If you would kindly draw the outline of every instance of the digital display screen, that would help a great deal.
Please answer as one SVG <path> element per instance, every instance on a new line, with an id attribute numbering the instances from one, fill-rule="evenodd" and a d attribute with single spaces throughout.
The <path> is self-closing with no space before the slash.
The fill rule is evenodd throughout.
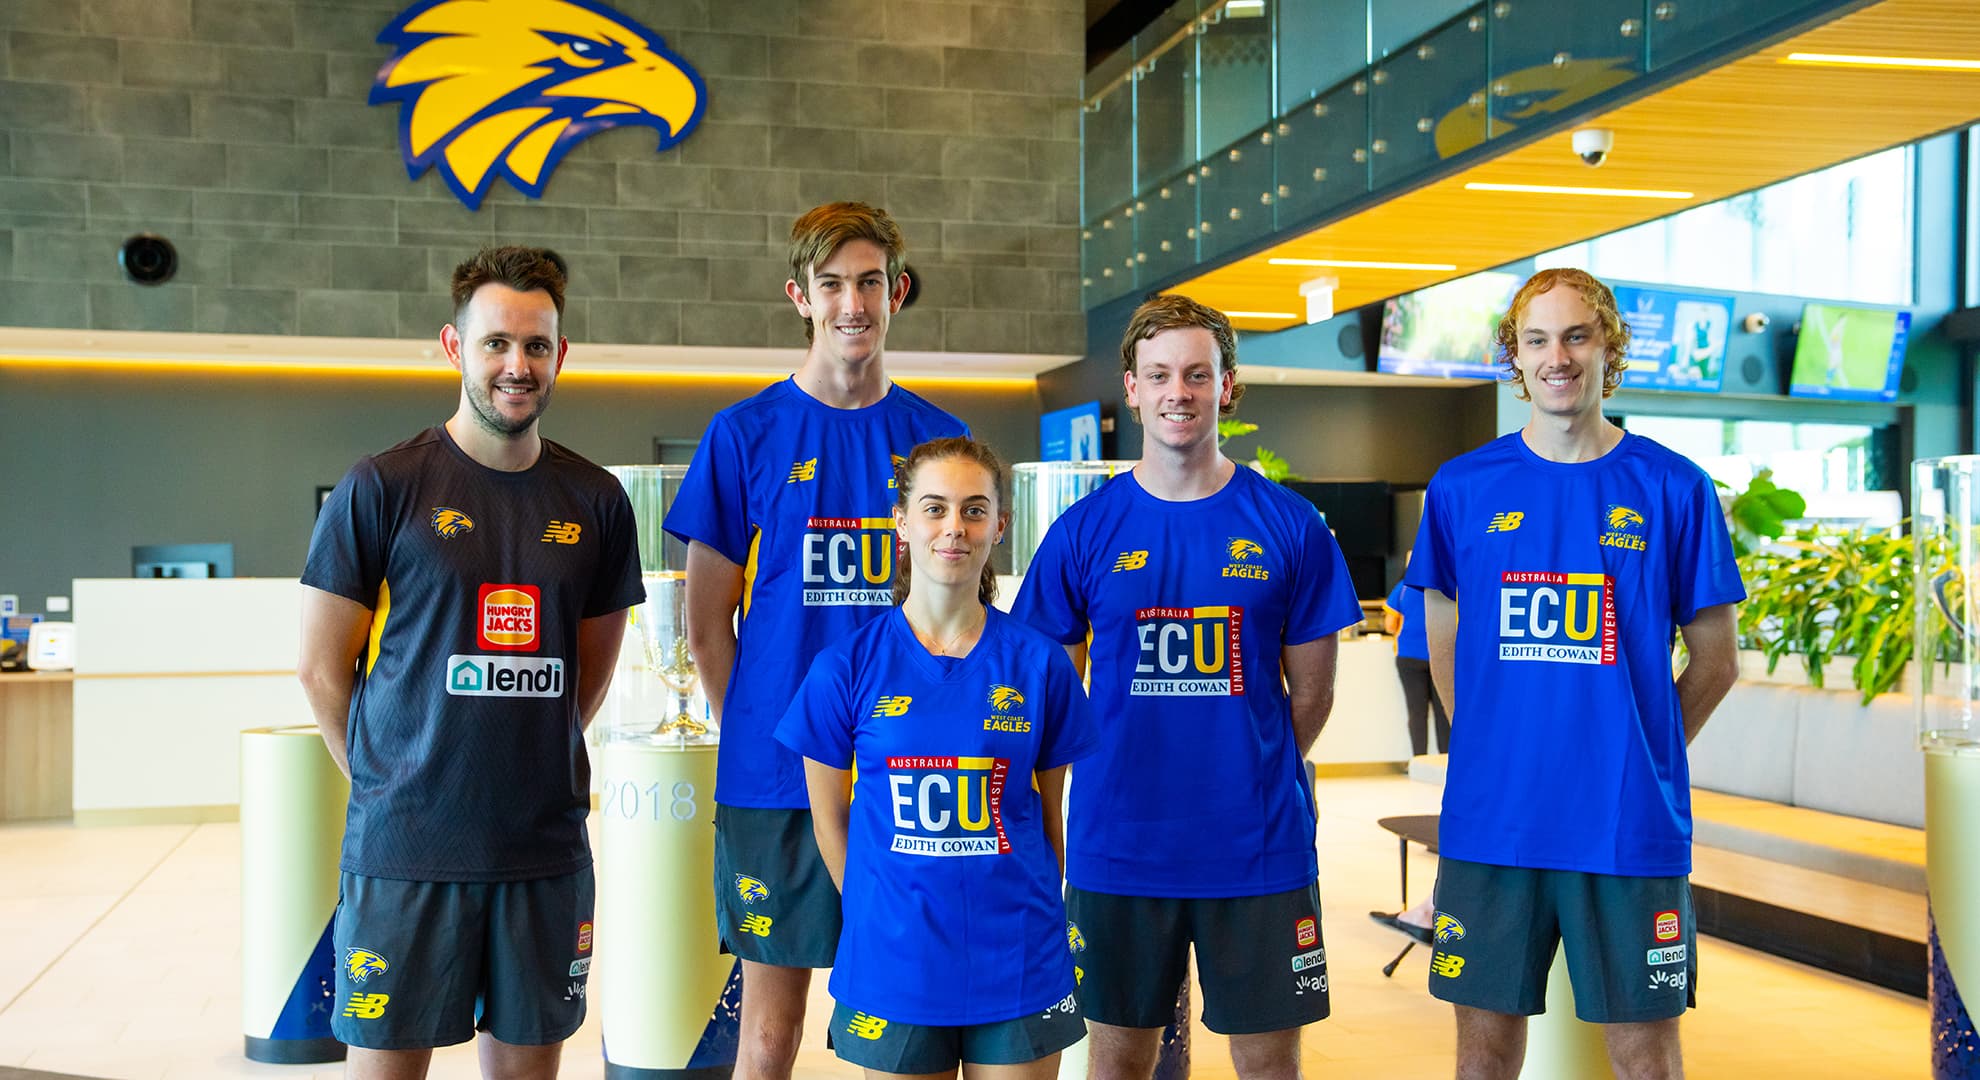
<path id="1" fill-rule="evenodd" d="M 1618 285 L 1614 291 L 1621 316 L 1631 329 L 1624 385 L 1631 388 L 1717 392 L 1721 387 L 1734 308 L 1733 299 Z"/>
<path id="2" fill-rule="evenodd" d="M 1101 410 L 1099 402 L 1095 401 L 1044 414 L 1040 417 L 1040 459 L 1046 461 L 1067 461 L 1100 460 Z"/>
<path id="3" fill-rule="evenodd" d="M 1382 330 L 1377 359 L 1377 371 L 1399 374 L 1494 380 L 1501 376 L 1495 339 L 1497 327 L 1522 279 L 1516 274 L 1486 271 L 1387 300 L 1384 304 Z"/>
<path id="4" fill-rule="evenodd" d="M 1792 368 L 1789 391 L 1791 396 L 1867 401 L 1893 401 L 1897 395 L 1911 313 L 1809 302 L 1805 305 Z"/>

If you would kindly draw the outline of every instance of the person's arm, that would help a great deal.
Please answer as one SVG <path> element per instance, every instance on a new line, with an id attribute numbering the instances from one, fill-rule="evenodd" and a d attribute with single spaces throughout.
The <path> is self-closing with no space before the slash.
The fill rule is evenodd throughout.
<path id="1" fill-rule="evenodd" d="M 1690 660 L 1675 682 L 1687 745 L 1696 737 L 1738 678 L 1737 625 L 1734 604 L 1722 604 L 1698 610 L 1691 622 L 1679 628 Z"/>
<path id="2" fill-rule="evenodd" d="M 742 597 L 744 570 L 714 548 L 695 540 L 689 543 L 686 571 L 685 615 L 689 651 L 697 670 L 700 686 L 719 724 L 722 716 L 724 700 L 735 661 L 737 642 L 734 620 Z"/>
<path id="3" fill-rule="evenodd" d="M 1287 687 L 1292 724 L 1297 747 L 1302 758 L 1310 752 L 1328 719 L 1334 701 L 1338 640 L 1336 634 L 1328 634 L 1309 642 L 1283 647 L 1281 661 Z"/>
<path id="4" fill-rule="evenodd" d="M 1399 635 L 1403 625 L 1403 617 L 1399 612 L 1385 604 L 1383 608 L 1383 632 L 1391 637 Z"/>
<path id="5" fill-rule="evenodd" d="M 815 837 L 820 854 L 836 887 L 843 893 L 848 840 L 852 777 L 850 770 L 834 768 L 811 758 L 805 758 L 805 771 Z"/>
<path id="6" fill-rule="evenodd" d="M 578 631 L 578 671 L 577 700 L 581 730 L 586 729 L 602 705 L 616 669 L 622 641 L 628 619 L 625 609 L 615 612 L 581 620 Z"/>
<path id="7" fill-rule="evenodd" d="M 348 757 L 348 718 L 357 662 L 365 646 L 374 612 L 353 600 L 305 585 L 302 596 L 302 626 L 298 673 L 308 704 L 335 764 L 348 779 L 351 773 Z"/>
<path id="8" fill-rule="evenodd" d="M 1448 719 L 1454 724 L 1457 716 L 1454 693 L 1455 647 L 1457 614 L 1455 601 L 1437 589 L 1424 588 L 1422 592 L 1424 600 L 1426 633 L 1433 683 Z"/>
<path id="9" fill-rule="evenodd" d="M 1063 798 L 1069 765 L 1063 765 L 1053 768 L 1039 770 L 1034 773 L 1040 795 L 1042 822 L 1047 840 L 1057 859 L 1060 876 L 1064 877 L 1066 857 Z"/>

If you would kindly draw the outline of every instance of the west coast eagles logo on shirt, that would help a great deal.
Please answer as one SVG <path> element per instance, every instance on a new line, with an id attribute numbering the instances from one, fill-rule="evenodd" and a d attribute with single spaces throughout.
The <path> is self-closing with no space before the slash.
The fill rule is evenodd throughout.
<path id="1" fill-rule="evenodd" d="M 1222 568 L 1220 576 L 1227 578 L 1241 578 L 1257 580 L 1269 580 L 1269 571 L 1262 563 L 1264 550 L 1259 543 L 1244 537 L 1231 537 L 1226 541 L 1225 550 L 1230 562 Z"/>
<path id="2" fill-rule="evenodd" d="M 894 756 L 887 758 L 889 799 L 895 833 L 890 850 L 895 852 L 931 856 L 977 856 L 1006 854 L 1011 849 L 1001 816 L 1001 803 L 1010 767 L 1009 759 L 985 757 L 930 757 Z"/>
<path id="3" fill-rule="evenodd" d="M 1184 608 L 1153 607 L 1136 611 L 1138 656 L 1129 694 L 1136 696 L 1238 696 L 1245 693 L 1240 641 L 1244 610 L 1240 605 Z"/>
<path id="4" fill-rule="evenodd" d="M 475 524 L 471 517 L 460 510 L 448 507 L 434 507 L 429 520 L 436 533 L 444 539 L 451 539 L 471 533 L 475 529 Z"/>
<path id="5" fill-rule="evenodd" d="M 1646 551 L 1645 529 L 1646 523 L 1643 514 L 1628 506 L 1620 504 L 1608 504 L 1603 518 L 1602 529 L 1598 543 L 1602 546 L 1635 551 Z"/>
<path id="6" fill-rule="evenodd" d="M 1024 695 L 1013 687 L 1002 684 L 994 684 L 989 691 L 988 699 L 994 714 L 983 721 L 983 730 L 1016 733 L 1030 732 L 1031 727 L 1029 720 L 1015 712 L 1024 708 L 1025 700 Z"/>

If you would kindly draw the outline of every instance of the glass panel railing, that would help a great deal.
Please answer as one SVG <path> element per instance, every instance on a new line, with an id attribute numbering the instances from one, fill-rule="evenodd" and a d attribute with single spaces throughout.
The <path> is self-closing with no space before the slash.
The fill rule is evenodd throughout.
<path id="1" fill-rule="evenodd" d="M 1228 146 L 1199 166 L 1200 212 L 1198 250 L 1200 258 L 1212 258 L 1272 232 L 1274 227 L 1275 179 L 1272 129 L 1261 129 Z"/>
<path id="2" fill-rule="evenodd" d="M 1546 122 L 1558 113 L 1571 112 L 1588 99 L 1628 81 L 1643 71 L 1642 19 L 1644 0 L 1579 0 L 1572 4 L 1552 0 L 1494 0 L 1490 5 L 1491 61 L 1488 138 L 1498 137 L 1526 125 Z"/>
<path id="3" fill-rule="evenodd" d="M 1795 15 L 1807 9 L 1830 6 L 1813 0 L 1651 0 L 1646 13 L 1639 17 L 1647 29 L 1649 70 L 1657 70 L 1712 49 L 1775 18 Z"/>
<path id="4" fill-rule="evenodd" d="M 1200 220 L 1196 168 L 1171 176 L 1152 186 L 1136 204 L 1136 234 L 1140 269 L 1145 280 L 1161 280 L 1200 262 L 1197 247 L 1197 225 Z"/>
<path id="5" fill-rule="evenodd" d="M 1290 111 L 1278 122 L 1275 146 L 1277 150 L 1277 222 L 1281 228 L 1309 219 L 1368 191 L 1368 87 L 1366 77 L 1359 75 Z"/>
<path id="6" fill-rule="evenodd" d="M 1257 0 L 1245 3 L 1226 3 L 1214 12 L 1196 34 L 1198 86 L 1197 98 L 1199 157 L 1238 142 L 1273 118 L 1274 110 L 1273 51 L 1271 9 L 1280 5 L 1276 0 Z"/>
<path id="7" fill-rule="evenodd" d="M 1487 21 L 1481 12 L 1453 20 L 1417 41 L 1412 47 L 1377 63 L 1370 77 L 1370 140 L 1371 182 L 1379 187 L 1413 176 L 1439 160 L 1481 142 L 1486 136 L 1483 88 L 1487 80 Z"/>
<path id="8" fill-rule="evenodd" d="M 1136 284 L 1133 259 L 1135 221 L 1131 214 L 1132 202 L 1107 208 L 1098 219 L 1082 228 L 1082 270 L 1083 300 L 1089 308 L 1132 292 Z"/>
<path id="9" fill-rule="evenodd" d="M 1277 108 L 1288 115 L 1334 87 L 1366 73 L 1370 16 L 1367 0 L 1305 0 L 1286 2 L 1275 3 L 1277 78 Z"/>
<path id="10" fill-rule="evenodd" d="M 1132 81 L 1124 78 L 1103 94 L 1088 100 L 1082 114 L 1082 220 L 1095 221 L 1096 211 L 1125 202 L 1135 194 L 1134 154 L 1135 130 Z"/>

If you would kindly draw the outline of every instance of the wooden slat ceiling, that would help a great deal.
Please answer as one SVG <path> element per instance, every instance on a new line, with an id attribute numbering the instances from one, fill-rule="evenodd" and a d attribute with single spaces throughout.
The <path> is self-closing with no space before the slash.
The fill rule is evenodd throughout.
<path id="1" fill-rule="evenodd" d="M 1971 0 L 1885 0 L 1605 114 L 1583 118 L 1574 126 L 1609 128 L 1617 135 L 1611 159 L 1600 169 L 1585 167 L 1571 153 L 1566 130 L 1163 291 L 1185 293 L 1222 310 L 1304 312 L 1298 284 L 1318 276 L 1337 276 L 1336 310 L 1345 310 L 1718 200 L 1980 119 L 1980 71 L 1867 70 L 1781 63 L 1792 52 L 1980 60 L 1980 13 Z M 1691 201 L 1466 191 L 1468 181 L 1692 191 Z M 1456 271 L 1407 271 L 1271 266 L 1274 257 L 1456 264 Z M 1263 332 L 1298 325 L 1300 320 L 1243 319 L 1239 328 Z"/>

